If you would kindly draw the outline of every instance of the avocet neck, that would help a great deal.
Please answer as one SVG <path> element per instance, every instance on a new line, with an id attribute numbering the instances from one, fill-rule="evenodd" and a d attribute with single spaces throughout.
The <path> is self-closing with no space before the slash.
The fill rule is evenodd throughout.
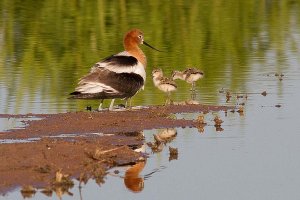
<path id="1" fill-rule="evenodd" d="M 146 68 L 147 62 L 146 56 L 145 55 L 141 49 L 136 45 L 135 48 L 126 48 L 125 46 L 125 50 L 130 54 L 136 58 L 137 60 L 143 64 L 144 68 Z"/>

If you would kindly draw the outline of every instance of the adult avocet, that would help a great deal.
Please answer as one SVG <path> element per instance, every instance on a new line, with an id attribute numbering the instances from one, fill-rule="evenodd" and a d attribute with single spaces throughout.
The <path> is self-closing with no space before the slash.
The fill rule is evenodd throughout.
<path id="1" fill-rule="evenodd" d="M 123 43 L 125 51 L 119 53 L 108 57 L 97 63 L 92 67 L 89 74 L 81 78 L 74 92 L 71 93 L 72 97 L 70 98 L 81 99 L 100 99 L 101 101 L 98 110 L 102 110 L 103 99 L 112 99 L 109 110 L 112 110 L 115 98 L 127 99 L 126 101 L 136 94 L 139 90 L 144 88 L 146 77 L 146 73 L 145 69 L 147 64 L 146 56 L 139 47 L 140 43 L 158 51 L 159 51 L 144 41 L 143 33 L 139 29 L 134 29 L 125 34 Z"/>

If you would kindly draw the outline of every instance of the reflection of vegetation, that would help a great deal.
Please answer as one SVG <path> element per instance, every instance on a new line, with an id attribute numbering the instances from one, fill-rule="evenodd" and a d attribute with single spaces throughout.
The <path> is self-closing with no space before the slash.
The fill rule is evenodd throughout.
<path id="1" fill-rule="evenodd" d="M 8 88 L 6 102 L 14 98 L 17 105 L 21 104 L 25 101 L 30 102 L 38 101 L 43 102 L 61 102 L 56 105 L 58 110 L 60 106 L 71 103 L 66 98 L 77 83 L 77 79 L 87 72 L 92 64 L 104 57 L 122 50 L 122 37 L 127 30 L 133 27 L 137 27 L 144 30 L 146 41 L 169 53 L 158 53 L 144 48 L 149 59 L 148 80 L 145 91 L 139 94 L 135 101 L 145 104 L 163 102 L 158 98 L 149 98 L 152 92 L 156 91 L 150 81 L 150 75 L 153 65 L 165 67 L 168 73 L 175 67 L 182 70 L 187 66 L 201 66 L 207 77 L 200 84 L 203 88 L 201 92 L 217 91 L 222 83 L 233 89 L 244 89 L 244 83 L 242 78 L 246 76 L 251 63 L 249 57 L 264 57 L 267 51 L 271 48 L 275 49 L 278 65 L 285 61 L 286 42 L 293 48 L 297 48 L 294 40 L 290 33 L 291 27 L 299 27 L 300 15 L 298 11 L 299 7 L 296 1 L 259 1 L 255 0 L 237 1 L 216 0 L 210 1 L 200 0 L 188 1 L 176 0 L 169 4 L 156 0 L 141 3 L 137 1 L 58 1 L 52 0 L 38 1 L 3 0 L 0 4 L 0 85 Z M 84 107 L 87 102 L 79 101 L 80 108 Z M 222 77 L 219 83 L 213 77 Z M 182 84 L 183 89 L 188 89 L 188 85 Z M 214 96 L 213 102 L 217 101 Z"/>

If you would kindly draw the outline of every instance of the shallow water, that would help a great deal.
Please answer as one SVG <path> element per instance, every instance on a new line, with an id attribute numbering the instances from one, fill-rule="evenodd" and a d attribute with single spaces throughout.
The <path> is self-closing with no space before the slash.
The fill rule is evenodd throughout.
<path id="1" fill-rule="evenodd" d="M 81 194 L 82 199 L 108 198 L 113 199 L 181 199 L 186 198 L 221 199 L 300 199 L 298 188 L 300 184 L 300 161 L 298 157 L 300 133 L 300 125 L 299 121 L 300 109 L 299 101 L 300 97 L 300 5 L 298 1 L 263 1 L 259 3 L 250 0 L 237 3 L 225 1 L 192 1 L 186 2 L 178 1 L 164 4 L 154 0 L 143 5 L 130 0 L 126 4 L 102 1 L 98 4 L 89 2 L 72 3 L 68 2 L 45 1 L 34 7 L 28 2 L 24 5 L 13 4 L 9 1 L 2 1 L 0 8 L 2 17 L 0 23 L 0 113 L 51 113 L 84 110 L 87 105 L 98 106 L 96 101 L 72 101 L 67 99 L 68 95 L 74 88 L 78 78 L 84 75 L 95 62 L 104 57 L 122 50 L 122 34 L 132 27 L 138 27 L 144 31 L 147 42 L 167 53 L 158 53 L 142 47 L 148 58 L 147 81 L 145 90 L 134 98 L 134 104 L 139 105 L 160 104 L 164 103 L 164 95 L 153 86 L 150 75 L 153 66 L 161 66 L 168 75 L 173 69 L 183 69 L 187 66 L 196 66 L 204 70 L 205 76 L 197 85 L 197 101 L 208 104 L 235 105 L 239 103 L 245 103 L 243 114 L 227 112 L 227 117 L 224 112 L 206 114 L 205 119 L 208 124 L 201 133 L 196 128 L 178 128 L 176 138 L 159 153 L 152 154 L 148 146 L 146 150 L 150 155 L 140 177 L 144 179 L 144 187 L 139 193 L 134 193 L 124 185 L 124 176 L 126 169 L 121 168 L 117 177 L 112 168 L 103 185 L 99 186 L 92 181 L 82 187 Z M 183 101 L 190 98 L 189 85 L 178 80 L 178 91 L 172 95 L 174 101 Z M 81 199 L 77 183 L 71 191 L 73 195 L 64 194 L 61 199 Z M 21 193 L 17 189 L 0 197 L 0 199 L 22 199 Z M 168 146 L 177 147 L 179 152 L 178 159 L 169 161 Z M 216 131 L 213 120 L 216 115 L 221 116 L 223 131 Z M 144 130 L 146 141 L 153 141 L 153 135 L 158 130 Z M 200 113 L 178 114 L 177 117 L 195 119 Z M 227 103 L 225 93 L 218 93 L 223 89 L 232 93 L 231 99 Z M 50 199 L 39 191 L 32 199 Z M 248 98 L 237 99 L 235 93 L 247 94 Z M 8 126 L 6 122 L 1 121 L 0 130 Z M 281 82 L 275 73 L 283 74 Z M 266 96 L 260 95 L 264 91 L 268 92 Z M 67 5 L 69 10 L 61 9 Z M 48 14 L 56 11 L 56 15 Z M 53 197 L 58 198 L 54 193 Z"/>
<path id="2" fill-rule="evenodd" d="M 39 120 L 42 118 L 34 117 L 27 118 L 29 117 L 24 117 L 16 118 L 12 117 L 10 118 L 0 118 L 0 131 L 7 131 L 13 129 L 22 129 L 26 127 L 27 125 L 27 123 L 26 122 L 34 120 Z"/>

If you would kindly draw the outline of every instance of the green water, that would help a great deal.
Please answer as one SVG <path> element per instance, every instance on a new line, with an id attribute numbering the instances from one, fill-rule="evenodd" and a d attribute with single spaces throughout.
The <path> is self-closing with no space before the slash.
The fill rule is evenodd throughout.
<path id="1" fill-rule="evenodd" d="M 148 59 L 146 89 L 136 96 L 133 101 L 134 105 L 162 104 L 164 100 L 164 94 L 154 88 L 151 78 L 152 67 L 161 67 L 168 76 L 172 70 L 195 66 L 204 71 L 206 77 L 197 83 L 198 100 L 204 103 L 216 104 L 221 102 L 216 93 L 222 87 L 237 91 L 247 91 L 246 81 L 253 62 L 257 61 L 262 67 L 269 62 L 264 58 L 270 49 L 274 49 L 275 58 L 271 61 L 275 71 L 282 71 L 287 64 L 286 53 L 287 49 L 299 53 L 299 47 L 295 43 L 300 39 L 293 36 L 294 31 L 299 33 L 300 12 L 299 1 L 262 1 L 258 0 L 238 1 L 205 0 L 189 1 L 178 0 L 172 1 L 67 1 L 60 0 L 30 1 L 23 1 L 1 0 L 0 5 L 0 113 L 48 113 L 63 112 L 73 110 L 83 110 L 87 104 L 97 107 L 98 101 L 72 101 L 67 99 L 69 93 L 73 91 L 76 86 L 78 79 L 87 73 L 92 65 L 105 57 L 123 50 L 122 41 L 124 33 L 133 27 L 141 29 L 144 33 L 146 41 L 165 52 L 156 52 L 144 46 L 142 48 Z M 187 99 L 190 85 L 178 82 L 179 86 L 178 92 L 173 94 L 173 99 L 178 102 Z"/>

